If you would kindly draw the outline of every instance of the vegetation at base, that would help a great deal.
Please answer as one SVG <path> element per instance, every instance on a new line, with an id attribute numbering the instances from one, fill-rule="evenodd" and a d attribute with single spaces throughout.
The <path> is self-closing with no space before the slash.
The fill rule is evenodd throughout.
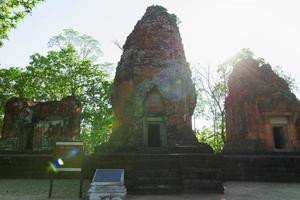
<path id="1" fill-rule="evenodd" d="M 196 132 L 196 136 L 199 142 L 205 143 L 210 145 L 214 151 L 216 153 L 220 153 L 222 150 L 224 146 L 224 142 L 220 134 L 215 134 L 210 128 L 204 127 L 201 131 L 199 130 L 195 130 Z"/>

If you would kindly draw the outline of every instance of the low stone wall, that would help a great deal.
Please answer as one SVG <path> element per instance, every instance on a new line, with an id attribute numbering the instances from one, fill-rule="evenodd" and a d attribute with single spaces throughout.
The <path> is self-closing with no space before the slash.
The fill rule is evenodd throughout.
<path id="1" fill-rule="evenodd" d="M 136 160 L 136 155 L 132 154 L 113 154 L 115 155 L 109 154 L 97 154 L 93 155 L 84 157 L 83 164 L 83 176 L 88 179 L 92 180 L 94 173 L 97 168 L 110 169 L 124 169 L 125 171 L 126 187 L 128 188 L 132 188 L 134 183 L 135 177 L 134 173 L 135 169 L 134 168 Z"/>
<path id="2" fill-rule="evenodd" d="M 282 182 L 300 182 L 300 155 L 220 155 L 198 154 L 153 155 L 135 154 L 101 154 L 99 155 L 93 155 L 84 157 L 83 173 L 85 178 L 92 179 L 95 168 L 124 168 L 128 187 L 130 187 L 135 183 L 136 173 L 144 172 L 142 170 L 158 167 L 175 174 L 173 176 L 180 176 L 181 180 L 187 183 L 192 182 L 198 179 L 206 180 L 213 179 L 227 181 L 259 181 Z M 11 153 L 9 154 L 0 152 L 0 178 L 48 178 L 48 173 L 47 169 L 51 158 L 51 154 L 23 154 Z M 157 159 L 157 163 L 152 161 Z M 160 162 L 164 160 L 166 162 Z"/>
<path id="3" fill-rule="evenodd" d="M 222 175 L 220 167 L 222 162 L 222 156 L 218 156 L 213 154 L 99 154 L 85 158 L 84 167 L 85 177 L 92 177 L 92 176 L 96 168 L 125 168 L 126 186 L 129 192 L 145 194 L 151 193 L 156 194 L 186 192 L 199 192 L 203 191 L 216 193 L 214 192 L 223 193 L 222 180 Z M 167 187 L 161 191 L 156 186 L 161 184 Z"/>
<path id="4" fill-rule="evenodd" d="M 224 180 L 229 181 L 256 181 L 279 182 L 300 182 L 300 155 L 294 155 L 291 156 L 287 155 L 224 155 L 223 170 L 223 176 Z"/>
<path id="5" fill-rule="evenodd" d="M 0 155 L 0 178 L 47 178 L 48 176 L 48 171 L 47 171 L 49 164 L 48 164 L 52 157 L 52 155 L 48 154 L 25 154 L 13 153 L 7 154 L 3 153 L 1 154 Z"/>

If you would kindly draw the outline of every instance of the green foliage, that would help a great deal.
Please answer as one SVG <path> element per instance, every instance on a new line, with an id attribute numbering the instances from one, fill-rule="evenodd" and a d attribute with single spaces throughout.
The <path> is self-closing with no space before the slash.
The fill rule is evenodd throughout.
<path id="1" fill-rule="evenodd" d="M 65 96 L 73 95 L 78 97 L 82 104 L 82 138 L 85 143 L 86 148 L 88 152 L 92 152 L 94 147 L 107 140 L 111 131 L 113 117 L 112 110 L 110 103 L 110 97 L 111 81 L 107 80 L 107 75 L 100 64 L 94 64 L 89 60 L 81 60 L 74 47 L 70 45 L 58 51 L 52 51 L 48 52 L 47 56 L 36 54 L 31 57 L 30 65 L 26 67 L 26 77 L 28 77 L 27 84 L 34 87 L 29 88 L 30 92 L 30 97 L 40 101 L 51 100 L 58 100 Z"/>
<path id="2" fill-rule="evenodd" d="M 181 24 L 182 22 L 178 16 L 174 14 L 171 14 L 171 19 L 173 23 L 177 25 L 177 26 Z"/>
<path id="3" fill-rule="evenodd" d="M 295 82 L 295 78 L 292 77 L 291 74 L 287 74 L 281 69 L 283 68 L 279 66 L 275 66 L 274 68 L 273 66 L 273 71 L 280 77 L 288 84 L 290 90 L 294 91 L 298 91 L 300 89 L 296 86 Z"/>
<path id="4" fill-rule="evenodd" d="M 0 69 L 0 86 L 1 84 L 0 91 L 0 131 L 3 125 L 4 111 L 6 102 L 12 97 L 17 96 L 22 97 L 26 94 L 24 94 L 23 86 L 25 82 L 23 75 L 23 70 L 20 68 L 12 68 L 8 69 Z"/>
<path id="5" fill-rule="evenodd" d="M 234 65 L 235 65 L 242 60 L 254 57 L 254 53 L 248 49 L 243 49 L 232 57 L 217 67 L 217 72 L 211 72 L 210 67 L 197 66 L 194 70 L 194 80 L 198 97 L 197 105 L 195 111 L 195 117 L 204 117 L 211 122 L 210 128 L 206 127 L 199 131 L 198 130 L 199 134 L 197 136 L 200 141 L 210 144 L 213 148 L 217 152 L 221 151 L 226 141 L 226 122 L 225 99 L 228 94 L 228 88 L 227 83 L 230 75 L 232 71 Z M 259 62 L 264 64 L 264 59 L 258 58 Z"/>
<path id="6" fill-rule="evenodd" d="M 102 53 L 99 42 L 90 36 L 85 34 L 81 35 L 76 31 L 71 28 L 67 28 L 69 29 L 64 29 L 63 32 L 56 36 L 53 36 L 48 43 L 49 48 L 50 47 L 58 47 L 59 49 L 63 49 L 68 47 L 69 46 L 73 46 L 76 50 L 80 59 L 83 60 L 89 60 L 93 62 L 97 60 Z"/>
<path id="7" fill-rule="evenodd" d="M 112 81 L 108 79 L 108 75 L 104 69 L 112 64 L 95 64 L 92 60 L 90 55 L 80 56 L 80 50 L 71 45 L 72 41 L 69 39 L 70 43 L 57 51 L 49 51 L 47 55 L 35 54 L 30 57 L 30 64 L 25 68 L 12 68 L 0 70 L 0 107 L 0 117 L 3 118 L 5 103 L 12 97 L 25 97 L 37 101 L 46 101 L 59 100 L 66 96 L 76 96 L 80 101 L 82 105 L 82 109 L 81 136 L 85 144 L 85 148 L 89 153 L 93 152 L 95 147 L 109 139 L 112 128 L 113 114 L 112 108 L 110 102 L 110 98 Z M 92 48 L 93 45 L 83 44 L 84 48 Z M 83 39 L 81 42 L 84 43 Z"/>
<path id="8" fill-rule="evenodd" d="M 12 28 L 16 28 L 18 22 L 31 12 L 33 7 L 34 7 L 43 0 L 0 0 L 0 48 L 3 44 L 3 40 L 8 38 L 8 34 L 9 32 Z"/>
<path id="9" fill-rule="evenodd" d="M 213 149 L 215 153 L 220 153 L 222 150 L 224 146 L 224 140 L 222 138 L 221 134 L 217 134 L 215 133 L 210 129 L 206 127 L 204 127 L 201 131 L 197 130 L 196 131 L 196 136 L 199 142 L 205 143 L 210 145 Z"/>
<path id="10" fill-rule="evenodd" d="M 228 92 L 227 83 L 228 77 L 230 73 L 229 69 L 225 66 L 219 67 L 218 70 L 217 78 L 216 80 L 210 70 L 209 66 L 206 68 L 201 66 L 197 66 L 199 67 L 193 69 L 194 71 L 194 81 L 198 98 L 197 101 L 197 105 L 195 111 L 195 117 L 204 117 L 211 122 L 210 130 L 214 133 L 211 137 L 215 138 L 221 138 L 223 143 L 225 143 L 225 107 L 224 102 Z M 205 131 L 202 133 L 205 134 L 209 132 Z M 220 141 L 215 139 L 214 139 L 214 141 Z M 203 136 L 204 138 L 207 136 Z"/>

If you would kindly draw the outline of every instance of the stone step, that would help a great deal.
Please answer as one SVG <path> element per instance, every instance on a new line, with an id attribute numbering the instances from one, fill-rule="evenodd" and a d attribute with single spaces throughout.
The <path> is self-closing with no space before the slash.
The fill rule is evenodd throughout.
<path id="1" fill-rule="evenodd" d="M 143 186 L 137 186 L 133 189 L 130 191 L 128 191 L 128 193 L 135 194 L 144 194 L 142 195 L 149 194 L 153 195 L 170 194 L 178 194 L 182 192 L 183 188 L 182 186 L 178 185 L 149 185 L 145 186 L 141 185 Z"/>
<path id="2" fill-rule="evenodd" d="M 140 159 L 144 160 L 151 159 L 169 159 L 174 160 L 178 159 L 178 158 L 177 154 L 173 155 L 173 154 L 164 153 L 160 153 L 156 152 L 155 154 L 149 153 L 141 153 L 137 155 L 138 160 Z"/>
<path id="3" fill-rule="evenodd" d="M 223 193 L 224 191 L 224 189 L 222 181 L 218 180 L 202 180 L 190 179 L 188 180 L 183 180 L 183 192 L 188 193 L 196 193 L 200 192 L 213 193 Z"/>
<path id="4" fill-rule="evenodd" d="M 177 160 L 171 159 L 138 159 L 136 162 L 136 168 L 137 170 L 142 169 L 168 169 L 177 168 L 178 164 Z"/>
<path id="5" fill-rule="evenodd" d="M 223 179 L 223 174 L 221 169 L 217 169 L 203 168 L 194 169 L 190 168 L 185 168 L 183 169 L 184 173 L 182 173 L 182 177 L 187 179 L 191 179 L 195 178 L 200 179 Z"/>
<path id="6" fill-rule="evenodd" d="M 159 185 L 171 185 L 169 186 L 176 185 L 181 185 L 181 179 L 177 177 L 138 177 L 136 180 L 136 184 L 142 186 Z"/>
<path id="7" fill-rule="evenodd" d="M 138 151 L 145 154 L 167 154 L 168 152 L 168 150 L 167 149 L 163 149 L 159 147 L 158 148 L 154 147 L 138 147 Z"/>
<path id="8" fill-rule="evenodd" d="M 168 163 L 172 162 L 175 163 L 179 162 L 175 159 L 169 158 L 143 158 L 141 159 L 137 159 L 136 162 L 141 163 L 139 162 L 144 163 L 150 163 L 148 162 L 155 163 Z"/>
<path id="9" fill-rule="evenodd" d="M 137 170 L 136 173 L 136 177 L 175 177 L 179 175 L 179 170 L 175 168 L 173 169 L 162 169 L 156 170 L 152 169 L 142 170 Z"/>

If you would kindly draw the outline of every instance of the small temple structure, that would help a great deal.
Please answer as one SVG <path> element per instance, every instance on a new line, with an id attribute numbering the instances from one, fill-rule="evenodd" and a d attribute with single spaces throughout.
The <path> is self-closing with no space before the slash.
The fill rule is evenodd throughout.
<path id="1" fill-rule="evenodd" d="M 190 71 L 189 64 L 186 60 L 181 38 L 177 24 L 177 17 L 173 14 L 169 14 L 166 9 L 160 6 L 149 6 L 144 15 L 137 23 L 127 39 L 123 47 L 123 53 L 117 67 L 112 90 L 112 104 L 115 115 L 112 134 L 109 141 L 98 148 L 97 153 L 104 167 L 125 168 L 126 186 L 129 193 L 140 194 L 170 194 L 196 192 L 203 192 L 222 193 L 224 190 L 221 178 L 221 169 L 218 164 L 220 157 L 214 155 L 211 147 L 207 144 L 199 143 L 192 129 L 191 117 L 196 105 L 196 94 Z M 110 160 L 116 158 L 113 165 Z"/>
<path id="2" fill-rule="evenodd" d="M 124 145 L 139 148 L 152 148 L 169 149 L 178 146 L 200 146 L 192 129 L 191 117 L 193 113 L 196 103 L 196 97 L 195 88 L 191 78 L 191 73 L 189 65 L 186 60 L 181 38 L 177 24 L 177 17 L 173 14 L 169 14 L 164 7 L 157 6 L 150 6 L 147 10 L 143 17 L 137 23 L 123 46 L 123 54 L 118 64 L 113 84 L 112 103 L 116 118 L 113 131 L 110 142 L 120 146 Z M 203 145 L 205 151 L 210 151 L 209 146 Z"/>
<path id="3" fill-rule="evenodd" d="M 260 66 L 258 61 L 253 59 L 247 59 L 240 62 L 234 67 L 228 83 L 229 93 L 226 99 L 226 118 L 227 140 L 224 150 L 225 153 L 251 153 L 284 152 L 294 152 L 300 150 L 300 102 L 291 91 L 286 81 L 273 72 L 269 64 L 264 64 Z"/>
<path id="4" fill-rule="evenodd" d="M 8 101 L 5 108 L 5 112 L 4 123 L 0 140 L 0 150 L 21 151 L 48 151 L 52 150 L 56 141 L 78 141 L 80 136 L 81 104 L 75 97 L 70 96 L 64 98 L 60 101 L 35 102 L 22 98 L 13 98 Z"/>

